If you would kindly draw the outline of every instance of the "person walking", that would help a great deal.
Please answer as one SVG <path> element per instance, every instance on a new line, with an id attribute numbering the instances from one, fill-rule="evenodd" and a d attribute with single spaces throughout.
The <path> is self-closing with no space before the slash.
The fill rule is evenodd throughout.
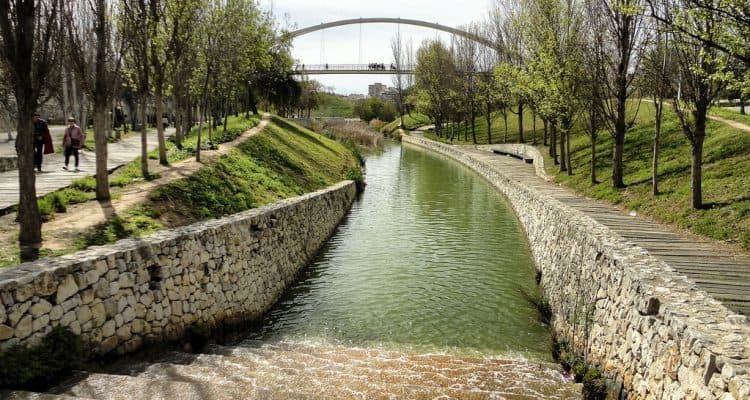
<path id="1" fill-rule="evenodd" d="M 75 117 L 68 117 L 68 126 L 65 130 L 63 141 L 65 161 L 64 170 L 68 170 L 69 160 L 70 156 L 73 155 L 75 160 L 75 172 L 79 172 L 79 149 L 82 148 L 85 141 L 85 134 L 81 128 L 76 123 Z"/>
<path id="2" fill-rule="evenodd" d="M 54 150 L 52 140 L 47 122 L 40 118 L 40 114 L 35 112 L 33 116 L 34 132 L 34 161 L 37 172 L 42 173 L 42 165 L 43 155 L 54 153 Z"/>

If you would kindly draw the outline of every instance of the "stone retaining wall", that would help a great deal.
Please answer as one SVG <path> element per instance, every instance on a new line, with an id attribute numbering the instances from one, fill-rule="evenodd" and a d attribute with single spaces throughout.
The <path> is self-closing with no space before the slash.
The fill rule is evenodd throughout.
<path id="1" fill-rule="evenodd" d="M 750 400 L 750 327 L 746 317 L 732 312 L 695 287 L 687 278 L 594 220 L 552 198 L 511 180 L 495 169 L 455 147 L 405 135 L 401 141 L 430 149 L 458 160 L 489 180 L 498 190 L 506 195 L 525 229 L 538 269 L 542 274 L 540 284 L 553 309 L 555 331 L 606 372 L 607 376 L 622 384 L 630 399 L 701 399 Z"/>
<path id="2" fill-rule="evenodd" d="M 28 263 L 0 271 L 0 350 L 16 343 L 30 344 L 38 341 L 56 325 L 66 326 L 95 345 L 102 354 L 116 349 L 119 353 L 135 350 L 145 341 L 157 342 L 179 337 L 188 325 L 212 326 L 218 323 L 255 319 L 270 307 L 293 281 L 298 272 L 315 254 L 332 233 L 353 202 L 356 190 L 354 182 L 346 181 L 327 189 L 219 219 L 161 232 L 144 238 L 123 240 L 109 246 L 95 247 L 71 255 Z"/>

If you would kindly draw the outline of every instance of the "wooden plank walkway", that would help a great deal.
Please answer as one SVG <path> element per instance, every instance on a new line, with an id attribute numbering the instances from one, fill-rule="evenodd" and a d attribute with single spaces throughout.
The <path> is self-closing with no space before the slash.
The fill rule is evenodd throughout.
<path id="1" fill-rule="evenodd" d="M 745 315 L 750 315 L 750 254 L 740 253 L 728 251 L 724 246 L 684 234 L 676 233 L 665 226 L 636 217 L 631 216 L 619 209 L 575 194 L 560 186 L 543 180 L 536 175 L 533 167 L 516 158 L 494 154 L 490 152 L 476 149 L 472 146 L 460 146 L 463 150 L 492 165 L 514 180 L 520 181 L 538 191 L 550 196 L 596 220 L 619 234 L 627 240 L 646 250 L 692 280 L 700 288 L 732 310 Z"/>
<path id="2" fill-rule="evenodd" d="M 95 152 L 83 150 L 80 153 L 79 165 L 80 173 L 62 170 L 64 163 L 64 156 L 58 153 L 47 155 L 43 158 L 42 168 L 44 172 L 36 174 L 36 192 L 38 197 L 68 186 L 75 180 L 95 174 Z M 120 141 L 108 144 L 108 169 L 112 170 L 127 163 L 140 156 L 141 141 L 140 134 L 132 133 Z M 18 170 L 0 172 L 0 210 L 4 210 L 18 203 L 19 193 Z M 157 147 L 157 133 L 153 131 L 148 133 L 148 147 L 150 151 Z M 168 136 L 175 129 L 169 127 L 165 132 Z M 69 165 L 72 169 L 75 160 L 71 157 Z M 56 141 L 54 145 L 58 146 L 60 141 Z"/>

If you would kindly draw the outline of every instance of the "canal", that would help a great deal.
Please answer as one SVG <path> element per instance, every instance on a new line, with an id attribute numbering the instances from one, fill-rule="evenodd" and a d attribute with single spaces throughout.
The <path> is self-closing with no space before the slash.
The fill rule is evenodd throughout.
<path id="1" fill-rule="evenodd" d="M 479 176 L 453 161 L 411 146 L 387 143 L 383 152 L 367 156 L 366 190 L 326 246 L 299 279 L 246 339 L 247 344 L 289 341 L 376 348 L 403 351 L 428 352 L 550 361 L 549 332 L 537 320 L 534 308 L 524 299 L 522 292 L 537 293 L 533 262 L 524 234 L 507 201 Z"/>

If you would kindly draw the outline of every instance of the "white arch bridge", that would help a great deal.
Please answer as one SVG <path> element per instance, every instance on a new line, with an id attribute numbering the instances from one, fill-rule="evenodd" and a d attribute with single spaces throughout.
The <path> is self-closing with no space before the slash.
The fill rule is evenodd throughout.
<path id="1" fill-rule="evenodd" d="M 435 23 L 411 19 L 395 18 L 356 18 L 323 23 L 286 33 L 290 39 L 313 32 L 330 28 L 348 25 L 375 23 L 386 23 L 412 25 L 439 30 L 472 40 L 487 47 L 495 48 L 496 44 L 490 40 L 475 33 Z M 296 65 L 292 73 L 299 74 L 414 74 L 414 65 L 398 65 L 382 63 L 371 63 L 369 64 L 319 64 L 311 65 L 300 64 Z"/>

